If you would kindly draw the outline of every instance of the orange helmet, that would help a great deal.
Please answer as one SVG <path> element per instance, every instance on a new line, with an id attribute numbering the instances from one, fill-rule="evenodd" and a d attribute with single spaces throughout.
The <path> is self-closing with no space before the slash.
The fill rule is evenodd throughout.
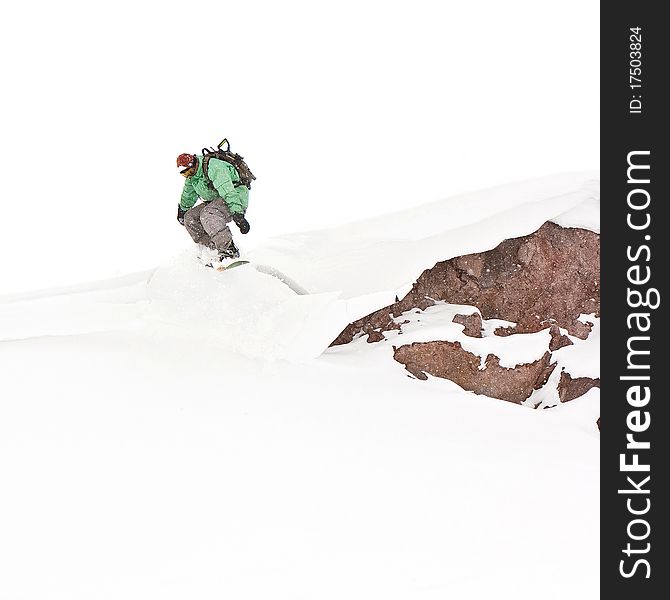
<path id="1" fill-rule="evenodd" d="M 177 167 L 183 167 L 192 166 L 195 157 L 192 155 L 187 153 L 183 153 L 178 156 L 177 161 Z"/>
<path id="2" fill-rule="evenodd" d="M 183 169 L 179 172 L 184 176 L 187 177 L 191 176 L 195 172 L 195 168 L 197 164 L 195 156 L 187 153 L 183 153 L 178 156 L 176 163 L 178 167 Z"/>

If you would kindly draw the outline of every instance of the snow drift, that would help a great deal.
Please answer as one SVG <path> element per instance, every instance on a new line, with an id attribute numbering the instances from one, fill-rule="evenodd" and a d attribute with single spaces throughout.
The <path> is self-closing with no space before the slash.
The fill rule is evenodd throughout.
<path id="1" fill-rule="evenodd" d="M 0 439 L 0 536 L 1 591 L 10 597 L 117 598 L 419 598 L 593 598 L 598 594 L 598 389 L 549 411 L 526 410 L 465 391 L 449 380 L 414 381 L 393 357 L 394 335 L 413 343 L 455 339 L 474 356 L 475 369 L 494 350 L 502 367 L 532 362 L 548 344 L 561 345 L 568 330 L 544 330 L 519 336 L 494 336 L 495 329 L 512 325 L 498 319 L 483 318 L 476 308 L 444 302 L 399 316 L 398 329 L 376 345 L 361 336 L 345 346 L 327 347 L 348 324 L 405 296 L 421 272 L 455 256 L 490 250 L 507 238 L 532 234 L 548 220 L 597 230 L 597 184 L 588 176 L 564 175 L 472 194 L 335 229 L 278 237 L 246 253 L 252 264 L 221 273 L 203 267 L 189 251 L 154 270 L 99 283 L 0 298 L 0 363 L 4 369 Z M 594 325 L 588 339 L 552 350 L 574 379 L 561 384 L 558 366 L 552 373 L 556 398 L 531 398 L 548 406 L 568 397 L 597 366 L 597 356 L 585 346 L 597 338 L 599 322 L 585 315 Z M 288 280 L 310 293 L 295 293 Z"/>

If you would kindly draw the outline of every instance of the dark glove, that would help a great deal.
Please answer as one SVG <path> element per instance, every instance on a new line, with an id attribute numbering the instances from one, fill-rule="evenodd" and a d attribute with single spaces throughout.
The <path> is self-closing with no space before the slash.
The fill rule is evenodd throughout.
<path id="1" fill-rule="evenodd" d="M 239 213 L 236 213 L 232 215 L 233 220 L 239 229 L 242 234 L 247 234 L 250 229 L 250 225 L 243 214 Z"/>
<path id="2" fill-rule="evenodd" d="M 178 211 L 177 218 L 178 222 L 182 225 L 184 225 L 184 217 L 186 213 L 186 211 L 182 209 L 181 205 L 178 205 Z"/>

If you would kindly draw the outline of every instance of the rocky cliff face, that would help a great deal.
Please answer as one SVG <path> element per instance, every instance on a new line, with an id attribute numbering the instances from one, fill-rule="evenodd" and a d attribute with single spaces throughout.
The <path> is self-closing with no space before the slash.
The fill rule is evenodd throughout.
<path id="1" fill-rule="evenodd" d="M 456 315 L 453 320 L 462 325 L 466 336 L 480 337 L 487 321 L 497 319 L 512 322 L 491 330 L 495 336 L 519 336 L 549 329 L 551 336 L 545 353 L 534 361 L 509 368 L 502 367 L 498 356 L 491 354 L 483 360 L 464 349 L 460 343 L 437 339 L 433 341 L 394 346 L 394 358 L 405 366 L 415 377 L 424 378 L 428 374 L 452 380 L 465 389 L 513 402 L 525 402 L 532 393 L 551 381 L 557 390 L 560 401 L 570 401 L 594 386 L 599 386 L 599 380 L 587 377 L 573 377 L 553 355 L 578 340 L 587 340 L 592 325 L 579 315 L 600 315 L 600 251 L 599 234 L 584 229 L 566 228 L 547 222 L 538 231 L 523 237 L 505 240 L 491 251 L 461 256 L 439 263 L 422 273 L 408 294 L 402 299 L 347 326 L 332 345 L 348 343 L 358 336 L 367 334 L 369 343 L 385 340 L 389 332 L 403 332 L 403 313 L 417 309 L 423 311 L 439 302 L 477 307 L 474 313 Z M 398 335 L 393 342 L 402 340 Z"/>

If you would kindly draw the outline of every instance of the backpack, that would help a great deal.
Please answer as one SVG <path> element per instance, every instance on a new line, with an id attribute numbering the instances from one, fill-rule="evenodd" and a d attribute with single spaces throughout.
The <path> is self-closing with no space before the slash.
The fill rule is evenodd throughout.
<path id="1" fill-rule="evenodd" d="M 235 183 L 236 188 L 243 185 L 250 189 L 252 181 L 256 179 L 244 160 L 242 156 L 230 150 L 230 144 L 227 139 L 223 139 L 218 145 L 216 149 L 212 148 L 202 148 L 203 164 L 203 170 L 208 186 L 215 191 L 208 174 L 208 164 L 210 159 L 215 158 L 231 164 L 237 171 L 241 180 Z M 223 144 L 226 144 L 226 148 L 222 149 Z"/>

